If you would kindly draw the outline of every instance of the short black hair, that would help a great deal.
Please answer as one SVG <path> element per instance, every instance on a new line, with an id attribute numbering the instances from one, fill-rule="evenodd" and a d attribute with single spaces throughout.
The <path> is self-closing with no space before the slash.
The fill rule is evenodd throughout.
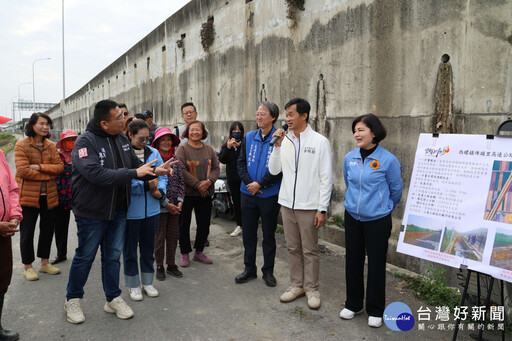
<path id="1" fill-rule="evenodd" d="M 201 140 L 203 140 L 207 138 L 208 136 L 208 132 L 205 127 L 204 123 L 198 120 L 195 120 L 188 124 L 183 134 L 184 137 L 188 139 L 189 137 L 189 130 L 191 125 L 198 123 L 201 125 L 202 131 L 202 135 Z"/>
<path id="2" fill-rule="evenodd" d="M 376 144 L 381 141 L 387 136 L 387 132 L 385 128 L 381 122 L 378 117 L 370 113 L 356 117 L 352 123 L 352 132 L 355 133 L 355 127 L 357 123 L 362 122 L 372 131 L 375 136 L 372 142 Z"/>
<path id="3" fill-rule="evenodd" d="M 291 106 L 295 104 L 296 106 L 296 111 L 302 116 L 303 114 L 307 114 L 306 121 L 308 124 L 310 113 L 311 107 L 309 103 L 309 102 L 304 99 L 300 98 L 294 98 L 289 101 L 285 106 L 285 110 L 286 110 Z"/>
<path id="4" fill-rule="evenodd" d="M 145 116 L 141 113 L 137 113 L 136 115 L 135 113 L 135 118 L 143 120 L 145 120 Z"/>
<path id="5" fill-rule="evenodd" d="M 194 107 L 194 111 L 198 111 L 197 110 L 195 106 L 192 102 L 186 102 L 182 104 L 181 109 L 180 109 L 183 114 L 183 108 L 189 106 L 190 106 Z"/>
<path id="6" fill-rule="evenodd" d="M 118 107 L 120 108 L 124 108 L 127 109 L 127 107 L 125 103 L 118 103 Z"/>
<path id="7" fill-rule="evenodd" d="M 95 105 L 94 114 L 94 119 L 96 124 L 99 125 L 101 121 L 109 121 L 110 119 L 110 111 L 115 108 L 119 106 L 118 105 L 115 101 L 109 100 L 102 100 Z"/>
<path id="8" fill-rule="evenodd" d="M 146 110 L 142 112 L 142 114 L 144 117 L 144 119 L 148 118 L 153 117 L 153 115 L 152 111 L 148 110 Z"/>
<path id="9" fill-rule="evenodd" d="M 131 134 L 133 136 L 137 134 L 139 130 L 143 129 L 145 128 L 149 130 L 149 127 L 145 121 L 140 119 L 133 119 L 128 126 L 127 132 Z"/>
<path id="10" fill-rule="evenodd" d="M 242 134 L 243 137 L 244 135 L 244 127 L 242 123 L 238 121 L 234 121 L 230 126 L 229 132 L 229 136 L 228 139 L 231 138 L 231 134 L 237 127 L 241 130 Z"/>
<path id="11" fill-rule="evenodd" d="M 53 129 L 53 122 L 49 116 L 45 113 L 39 112 L 37 113 L 33 113 L 30 117 L 25 126 L 25 135 L 30 137 L 34 137 L 36 134 L 33 128 L 34 126 L 37 122 L 39 117 L 41 117 L 45 118 L 50 125 L 50 129 Z M 51 136 L 50 132 L 48 132 L 48 134 L 42 139 L 46 138 L 50 138 Z"/>

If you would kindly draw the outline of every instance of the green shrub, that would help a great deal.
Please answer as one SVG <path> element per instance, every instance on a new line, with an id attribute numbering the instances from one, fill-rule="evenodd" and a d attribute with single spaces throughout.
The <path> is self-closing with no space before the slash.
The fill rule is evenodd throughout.
<path id="1" fill-rule="evenodd" d="M 327 221 L 329 224 L 333 224 L 343 229 L 344 229 L 344 221 L 342 217 L 343 216 L 337 215 L 333 215 L 328 218 Z"/>
<path id="2" fill-rule="evenodd" d="M 14 146 L 16 142 L 16 137 L 10 132 L 2 132 L 4 133 L 0 133 L 0 147 L 4 152 L 6 154 L 15 148 L 14 147 Z"/>
<path id="3" fill-rule="evenodd" d="M 409 288 L 413 290 L 415 297 L 423 300 L 427 303 L 434 306 L 448 306 L 452 310 L 455 306 L 459 306 L 461 301 L 461 294 L 455 289 L 447 286 L 445 282 L 446 280 L 444 268 L 436 268 L 432 265 L 427 266 L 427 273 L 425 277 L 421 276 L 411 276 L 395 271 L 394 276 L 405 280 Z"/>

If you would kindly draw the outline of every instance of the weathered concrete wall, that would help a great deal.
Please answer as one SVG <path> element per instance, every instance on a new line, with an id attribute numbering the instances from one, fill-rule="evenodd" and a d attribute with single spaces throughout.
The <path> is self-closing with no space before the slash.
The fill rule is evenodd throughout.
<path id="1" fill-rule="evenodd" d="M 344 155 L 355 146 L 350 129 L 352 118 L 371 111 L 381 117 L 389 132 L 388 137 L 382 144 L 398 157 L 403 167 L 404 184 L 409 183 L 418 135 L 425 132 L 433 132 L 437 78 L 442 54 L 450 55 L 451 77 L 451 94 L 448 98 L 453 132 L 464 133 L 492 134 L 500 122 L 510 113 L 512 86 L 511 17 L 512 1 L 486 0 L 447 1 L 441 0 L 318 0 L 305 2 L 305 11 L 298 11 L 296 29 L 290 29 L 285 0 L 194 0 L 162 24 L 66 100 L 66 115 L 60 118 L 60 108 L 54 107 L 50 113 L 56 117 L 56 129 L 68 128 L 83 131 L 97 101 L 108 98 L 127 103 L 131 113 L 152 109 L 159 126 L 172 126 L 180 122 L 179 106 L 190 99 L 196 103 L 201 120 L 207 121 L 214 147 L 218 149 L 226 137 L 229 124 L 235 119 L 244 121 L 250 130 L 255 127 L 254 116 L 258 102 L 265 98 L 275 102 L 282 108 L 291 97 L 304 97 L 312 103 L 311 124 L 331 140 L 335 180 L 334 191 L 330 211 L 341 215 L 344 187 L 341 167 Z M 212 15 L 214 19 L 215 39 L 208 53 L 202 49 L 200 37 L 201 26 Z M 395 212 L 395 217 L 401 219 L 407 194 L 406 188 L 403 202 Z"/>

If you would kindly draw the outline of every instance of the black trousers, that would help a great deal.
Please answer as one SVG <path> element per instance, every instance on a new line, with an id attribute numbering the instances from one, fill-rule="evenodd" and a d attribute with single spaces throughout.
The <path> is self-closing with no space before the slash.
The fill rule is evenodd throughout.
<path id="1" fill-rule="evenodd" d="M 211 197 L 207 196 L 206 198 L 193 196 L 185 196 L 182 208 L 182 211 L 179 217 L 179 232 L 180 230 L 179 242 L 181 254 L 187 254 L 192 251 L 190 239 L 190 227 L 192 214 L 192 210 L 195 210 L 195 215 L 197 227 L 195 240 L 194 244 L 194 248 L 198 253 L 203 251 L 205 242 L 207 239 L 209 234 L 210 222 L 212 206 Z"/>
<path id="2" fill-rule="evenodd" d="M 37 257 L 42 258 L 49 258 L 54 229 L 54 220 L 53 210 L 48 210 L 46 196 L 41 196 L 39 200 L 39 208 L 24 206 L 22 208 L 23 219 L 20 223 L 20 247 L 22 262 L 23 264 L 28 265 L 33 263 L 35 259 L 34 254 L 34 238 L 35 228 L 38 217 L 40 217 L 39 228 L 39 237 L 37 251 Z"/>
<path id="3" fill-rule="evenodd" d="M 264 274 L 269 273 L 273 273 L 276 250 L 276 246 L 275 233 L 280 206 L 278 203 L 278 196 L 274 196 L 269 198 L 259 198 L 241 193 L 241 204 L 243 216 L 242 220 L 243 226 L 243 242 L 245 250 L 244 257 L 245 270 L 252 273 L 257 273 L 256 263 L 257 233 L 259 222 L 261 216 L 263 238 L 262 243 L 264 262 L 263 266 L 261 270 Z"/>
<path id="4" fill-rule="evenodd" d="M 68 231 L 69 227 L 70 215 L 71 210 L 63 208 L 65 206 L 60 205 L 54 210 L 55 226 L 55 230 L 54 232 L 55 236 L 55 240 L 57 251 L 57 256 L 60 258 L 65 258 L 67 254 Z"/>
<path id="5" fill-rule="evenodd" d="M 388 240 L 390 236 L 392 227 L 391 214 L 377 220 L 363 222 L 355 219 L 345 210 L 346 265 L 346 298 L 345 307 L 355 312 L 359 311 L 363 308 L 364 290 L 364 273 L 365 251 L 368 256 L 368 269 L 366 295 L 366 311 L 369 316 L 382 317 L 385 307 L 386 260 L 388 245 Z"/>
<path id="6" fill-rule="evenodd" d="M 11 281 L 13 265 L 12 246 L 11 237 L 4 237 L 0 236 L 0 295 L 4 295 L 6 293 Z"/>
<path id="7" fill-rule="evenodd" d="M 237 225 L 238 226 L 242 226 L 241 205 L 241 194 L 240 190 L 241 182 L 228 182 L 228 184 L 233 202 L 234 206 L 234 213 Z"/>

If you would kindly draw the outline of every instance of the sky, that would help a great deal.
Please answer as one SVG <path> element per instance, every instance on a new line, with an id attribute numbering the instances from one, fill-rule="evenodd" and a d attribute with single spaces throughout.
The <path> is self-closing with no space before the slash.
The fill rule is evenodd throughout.
<path id="1" fill-rule="evenodd" d="M 12 102 L 17 101 L 19 95 L 23 100 L 32 101 L 33 95 L 33 84 L 22 84 L 32 82 L 32 66 L 34 66 L 35 102 L 59 103 L 63 97 L 62 36 L 62 2 L 64 5 L 65 95 L 70 96 L 174 13 L 184 6 L 189 0 L 54 0 L 0 0 L 0 116 L 12 117 Z M 28 117 L 31 112 L 23 112 L 22 117 Z M 43 58 L 52 58 L 48 60 L 33 61 Z"/>

